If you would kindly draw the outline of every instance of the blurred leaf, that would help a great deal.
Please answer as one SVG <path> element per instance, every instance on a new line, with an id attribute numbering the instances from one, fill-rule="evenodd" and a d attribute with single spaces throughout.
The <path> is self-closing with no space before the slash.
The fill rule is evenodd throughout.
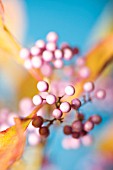
<path id="1" fill-rule="evenodd" d="M 11 166 L 14 162 L 20 158 L 23 152 L 24 148 L 25 141 L 25 137 L 24 132 L 32 119 L 32 118 L 40 108 L 41 106 L 37 107 L 36 107 L 30 115 L 26 118 L 21 121 L 19 119 L 15 119 L 15 121 L 16 125 L 4 131 L 0 132 L 0 169 L 3 170 L 7 170 L 7 168 Z"/>

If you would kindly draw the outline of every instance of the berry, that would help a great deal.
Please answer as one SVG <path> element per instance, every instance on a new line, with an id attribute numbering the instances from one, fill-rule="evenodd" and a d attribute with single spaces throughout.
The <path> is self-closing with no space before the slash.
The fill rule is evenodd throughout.
<path id="1" fill-rule="evenodd" d="M 48 137 L 50 133 L 49 128 L 45 126 L 41 127 L 39 130 L 39 134 L 44 137 Z"/>
<path id="2" fill-rule="evenodd" d="M 87 132 L 91 131 L 94 127 L 94 123 L 93 122 L 88 120 L 88 121 L 85 122 L 84 126 L 84 130 Z"/>
<path id="3" fill-rule="evenodd" d="M 106 95 L 106 94 L 105 90 L 100 89 L 100 90 L 97 91 L 96 94 L 97 99 L 104 99 Z"/>
<path id="4" fill-rule="evenodd" d="M 94 83 L 90 82 L 86 82 L 83 87 L 86 92 L 92 92 L 94 89 Z"/>
<path id="5" fill-rule="evenodd" d="M 72 135 L 72 137 L 78 139 L 80 136 L 81 135 L 77 132 L 73 132 Z"/>
<path id="6" fill-rule="evenodd" d="M 33 104 L 37 106 L 38 105 L 42 104 L 43 100 L 41 96 L 39 95 L 35 95 L 33 98 Z"/>
<path id="7" fill-rule="evenodd" d="M 71 85 L 67 85 L 69 86 L 66 86 L 65 90 L 65 94 L 69 96 L 71 96 L 75 94 L 75 88 Z"/>
<path id="8" fill-rule="evenodd" d="M 51 104 L 55 104 L 56 100 L 56 96 L 52 94 L 48 94 L 46 97 L 46 102 L 51 105 Z"/>
<path id="9" fill-rule="evenodd" d="M 35 46 L 33 46 L 30 51 L 31 53 L 31 55 L 36 56 L 40 54 L 41 52 L 41 50 Z"/>
<path id="10" fill-rule="evenodd" d="M 90 71 L 88 67 L 85 66 L 83 67 L 79 70 L 79 75 L 83 78 L 88 78 L 90 74 Z"/>
<path id="11" fill-rule="evenodd" d="M 26 59 L 24 63 L 24 67 L 29 70 L 30 69 L 32 68 L 32 64 L 30 59 Z"/>
<path id="12" fill-rule="evenodd" d="M 72 124 L 72 128 L 74 132 L 81 132 L 83 128 L 83 125 L 81 121 L 77 120 L 78 121 L 74 121 Z"/>
<path id="13" fill-rule="evenodd" d="M 76 98 L 71 101 L 72 108 L 77 110 L 81 105 L 81 101 L 78 99 Z"/>
<path id="14" fill-rule="evenodd" d="M 72 127 L 68 125 L 67 125 L 63 127 L 65 128 L 63 130 L 64 134 L 68 135 L 72 134 Z"/>
<path id="15" fill-rule="evenodd" d="M 49 51 L 45 50 L 42 55 L 42 57 L 45 62 L 49 62 L 53 60 L 53 53 Z"/>
<path id="16" fill-rule="evenodd" d="M 29 50 L 26 48 L 22 48 L 20 51 L 20 56 L 22 59 L 26 59 L 29 58 L 30 54 Z"/>
<path id="17" fill-rule="evenodd" d="M 52 42 L 48 42 L 46 45 L 46 49 L 49 51 L 50 51 L 54 52 L 56 48 L 56 44 Z"/>
<path id="18" fill-rule="evenodd" d="M 41 49 L 44 49 L 46 45 L 44 41 L 43 40 L 40 40 L 36 41 L 36 46 Z"/>
<path id="19" fill-rule="evenodd" d="M 63 54 L 61 50 L 60 49 L 56 49 L 54 52 L 55 59 L 62 59 L 63 58 Z"/>
<path id="20" fill-rule="evenodd" d="M 55 68 L 60 69 L 63 67 L 63 61 L 59 59 L 58 59 L 53 62 L 55 63 L 53 63 Z"/>
<path id="21" fill-rule="evenodd" d="M 54 109 L 52 115 L 54 118 L 58 119 L 62 117 L 62 111 L 59 109 Z"/>
<path id="22" fill-rule="evenodd" d="M 100 124 L 102 120 L 102 118 L 98 115 L 94 115 L 90 117 L 90 120 L 95 124 Z"/>
<path id="23" fill-rule="evenodd" d="M 47 77 L 51 76 L 53 70 L 52 69 L 51 65 L 48 63 L 44 63 L 41 68 L 41 71 L 43 75 Z M 46 71 L 45 72 L 45 70 L 46 70 Z"/>
<path id="24" fill-rule="evenodd" d="M 40 68 L 41 67 L 43 63 L 42 59 L 38 56 L 34 56 L 33 58 L 32 56 L 31 62 L 33 67 L 36 68 Z"/>
<path id="25" fill-rule="evenodd" d="M 48 42 L 52 42 L 56 43 L 58 39 L 58 35 L 54 32 L 50 32 L 48 33 L 46 38 Z"/>
<path id="26" fill-rule="evenodd" d="M 64 51 L 64 59 L 66 60 L 70 60 L 73 56 L 72 50 L 68 48 L 65 48 Z"/>
<path id="27" fill-rule="evenodd" d="M 47 82 L 43 81 L 39 81 L 37 85 L 37 87 L 40 92 L 44 92 L 48 91 L 49 86 Z"/>
<path id="28" fill-rule="evenodd" d="M 62 102 L 60 105 L 60 109 L 61 111 L 66 113 L 70 111 L 71 109 L 71 105 L 67 102 Z"/>
<path id="29" fill-rule="evenodd" d="M 33 126 L 37 128 L 41 127 L 44 121 L 42 117 L 41 116 L 37 116 L 33 119 L 32 124 Z"/>

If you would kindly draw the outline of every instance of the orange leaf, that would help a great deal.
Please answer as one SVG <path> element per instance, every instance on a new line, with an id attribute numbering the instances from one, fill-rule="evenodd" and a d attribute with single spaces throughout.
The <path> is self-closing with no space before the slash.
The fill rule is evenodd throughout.
<path id="1" fill-rule="evenodd" d="M 15 121 L 16 125 L 4 131 L 0 132 L 0 169 L 3 170 L 7 170 L 7 168 L 11 166 L 14 162 L 20 158 L 23 152 L 25 143 L 25 137 L 24 132 L 32 119 L 32 118 L 40 108 L 41 106 L 37 107 L 36 107 L 30 115 L 26 118 L 21 121 L 19 119 L 15 119 Z"/>

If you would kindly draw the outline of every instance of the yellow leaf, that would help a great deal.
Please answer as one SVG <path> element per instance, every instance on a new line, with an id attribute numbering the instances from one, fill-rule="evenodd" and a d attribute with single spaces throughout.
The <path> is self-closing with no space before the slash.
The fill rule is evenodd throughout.
<path id="1" fill-rule="evenodd" d="M 16 125 L 4 131 L 0 132 L 0 169 L 3 170 L 7 170 L 7 168 L 11 166 L 14 162 L 20 158 L 23 152 L 24 148 L 25 141 L 25 137 L 24 132 L 32 119 L 32 118 L 40 108 L 41 106 L 41 104 L 38 108 L 37 106 L 30 115 L 21 121 L 18 119 L 15 120 Z"/>

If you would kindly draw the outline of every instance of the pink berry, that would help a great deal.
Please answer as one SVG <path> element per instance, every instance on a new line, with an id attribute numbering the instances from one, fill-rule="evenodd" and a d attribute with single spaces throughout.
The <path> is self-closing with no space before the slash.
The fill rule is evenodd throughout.
<path id="1" fill-rule="evenodd" d="M 62 111 L 59 109 L 54 109 L 52 115 L 54 118 L 58 119 L 62 117 Z"/>
<path id="2" fill-rule="evenodd" d="M 42 59 L 38 56 L 34 56 L 33 58 L 32 56 L 31 62 L 33 67 L 36 68 L 40 68 L 41 67 L 43 63 Z"/>
<path id="3" fill-rule="evenodd" d="M 81 105 L 81 101 L 77 98 L 73 99 L 71 102 L 72 108 L 77 110 Z"/>
<path id="4" fill-rule="evenodd" d="M 91 121 L 86 121 L 84 125 L 84 130 L 87 132 L 91 131 L 94 127 L 94 123 Z"/>
<path id="5" fill-rule="evenodd" d="M 106 94 L 105 90 L 100 89 L 100 90 L 97 91 L 96 94 L 97 99 L 104 99 L 106 95 Z"/>
<path id="6" fill-rule="evenodd" d="M 30 54 L 29 50 L 26 48 L 22 48 L 20 51 L 20 56 L 22 59 L 26 59 L 29 58 Z"/>
<path id="7" fill-rule="evenodd" d="M 102 118 L 98 115 L 94 115 L 90 117 L 90 120 L 95 124 L 100 124 L 102 120 Z"/>
<path id="8" fill-rule="evenodd" d="M 77 120 L 72 123 L 72 128 L 74 132 L 81 132 L 83 128 L 83 125 L 81 121 Z"/>
<path id="9" fill-rule="evenodd" d="M 64 59 L 66 60 L 70 60 L 73 56 L 72 50 L 68 48 L 64 49 Z"/>
<path id="10" fill-rule="evenodd" d="M 51 65 L 48 63 L 44 63 L 41 68 L 41 71 L 43 75 L 47 77 L 51 76 L 53 70 L 52 69 Z M 45 72 L 45 70 L 46 70 L 46 71 Z"/>
<path id="11" fill-rule="evenodd" d="M 41 52 L 41 50 L 35 46 L 33 46 L 30 51 L 31 53 L 31 55 L 35 56 L 40 54 Z"/>
<path id="12" fill-rule="evenodd" d="M 42 57 L 45 62 L 49 62 L 53 60 L 53 53 L 49 51 L 45 50 L 42 55 Z"/>
<path id="13" fill-rule="evenodd" d="M 86 92 L 92 92 L 94 89 L 94 83 L 92 82 L 86 82 L 83 87 Z"/>
<path id="14" fill-rule="evenodd" d="M 60 49 L 56 49 L 54 52 L 55 58 L 58 59 L 62 59 L 63 58 L 63 54 L 61 50 Z"/>
<path id="15" fill-rule="evenodd" d="M 46 38 L 48 42 L 55 42 L 56 43 L 58 39 L 58 35 L 54 32 L 50 32 L 48 33 Z"/>
<path id="16" fill-rule="evenodd" d="M 70 50 L 70 47 L 68 43 L 67 42 L 63 42 L 60 47 L 61 47 L 61 51 L 62 50 L 69 48 Z"/>
<path id="17" fill-rule="evenodd" d="M 43 100 L 41 96 L 39 95 L 35 95 L 33 98 L 33 103 L 34 105 L 38 105 L 42 104 Z"/>
<path id="18" fill-rule="evenodd" d="M 66 86 L 65 90 L 65 94 L 69 96 L 71 96 L 75 94 L 75 88 L 71 85 L 67 85 L 69 86 Z"/>
<path id="19" fill-rule="evenodd" d="M 63 61 L 59 59 L 58 59 L 53 62 L 55 63 L 53 63 L 55 68 L 57 69 L 61 69 L 63 66 Z"/>
<path id="20" fill-rule="evenodd" d="M 41 49 L 44 49 L 46 45 L 46 44 L 43 40 L 40 40 L 36 41 L 36 46 Z"/>
<path id="21" fill-rule="evenodd" d="M 46 97 L 46 102 L 51 105 L 52 103 L 53 105 L 56 101 L 56 96 L 52 94 L 48 94 Z"/>
<path id="22" fill-rule="evenodd" d="M 85 66 L 83 67 L 79 70 L 79 74 L 82 78 L 86 78 L 89 77 L 90 73 L 90 71 L 88 67 Z"/>
<path id="23" fill-rule="evenodd" d="M 71 105 L 67 102 L 62 102 L 60 105 L 60 109 L 61 111 L 66 113 L 70 111 L 71 109 Z"/>
<path id="24" fill-rule="evenodd" d="M 85 146 L 90 146 L 92 144 L 93 140 L 91 136 L 90 135 L 86 135 L 82 137 L 81 140 L 82 144 Z"/>
<path id="25" fill-rule="evenodd" d="M 85 59 L 83 57 L 79 57 L 76 62 L 77 66 L 80 66 L 78 67 L 84 66 L 85 62 Z"/>
<path id="26" fill-rule="evenodd" d="M 56 44 L 52 42 L 48 42 L 46 45 L 46 49 L 49 51 L 53 51 L 51 52 L 55 51 L 56 47 Z"/>
<path id="27" fill-rule="evenodd" d="M 37 84 L 37 87 L 40 92 L 44 92 L 48 91 L 49 86 L 47 82 L 43 81 L 39 81 Z"/>
<path id="28" fill-rule="evenodd" d="M 32 64 L 30 59 L 26 59 L 24 63 L 24 67 L 29 70 L 30 69 L 32 68 Z"/>

